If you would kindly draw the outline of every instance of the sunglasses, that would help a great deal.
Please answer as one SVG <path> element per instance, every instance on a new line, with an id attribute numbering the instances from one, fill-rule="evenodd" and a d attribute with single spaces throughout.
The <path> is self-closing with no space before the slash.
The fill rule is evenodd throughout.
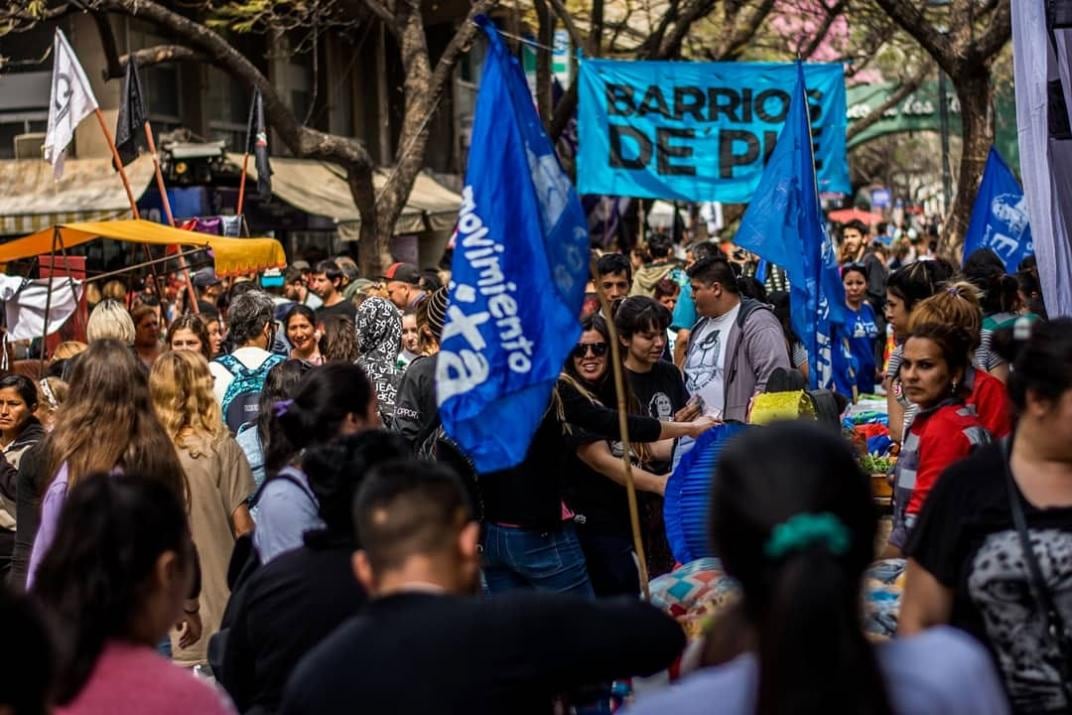
<path id="1" fill-rule="evenodd" d="M 590 350 L 595 357 L 603 357 L 607 354 L 608 348 L 608 344 L 602 341 L 601 343 L 577 344 L 572 351 L 571 356 L 576 359 L 581 359 L 585 357 Z"/>

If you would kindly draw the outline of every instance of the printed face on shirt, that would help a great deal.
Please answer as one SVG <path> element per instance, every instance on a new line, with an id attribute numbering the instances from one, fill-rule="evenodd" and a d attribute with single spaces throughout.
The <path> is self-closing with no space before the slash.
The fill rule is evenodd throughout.
<path id="1" fill-rule="evenodd" d="M 596 382 L 603 376 L 607 368 L 607 359 L 608 345 L 600 332 L 593 330 L 583 332 L 574 353 L 571 357 L 575 371 L 582 379 L 588 382 Z"/>
<path id="2" fill-rule="evenodd" d="M 911 337 L 905 343 L 900 371 L 900 376 L 905 396 L 912 402 L 926 409 L 936 404 L 944 398 L 952 394 L 953 379 L 958 378 L 952 371 L 939 345 L 931 339 Z"/>
<path id="3" fill-rule="evenodd" d="M 661 358 L 665 349 L 667 337 L 665 330 L 655 329 L 635 332 L 630 338 L 620 338 L 622 344 L 628 351 L 629 357 L 642 365 L 652 366 Z"/>
<path id="4" fill-rule="evenodd" d="M 720 374 L 718 363 L 719 354 L 721 349 L 721 330 L 714 329 L 697 339 L 687 354 L 684 369 L 686 377 L 686 388 L 692 395 L 701 390 Z"/>
<path id="5" fill-rule="evenodd" d="M 184 351 L 201 352 L 202 348 L 202 342 L 194 331 L 188 328 L 182 328 L 175 331 L 169 346 L 172 351 Z"/>
<path id="6" fill-rule="evenodd" d="M 967 582 L 968 594 L 982 616 L 988 638 L 1002 671 L 1011 699 L 1019 712 L 1058 712 L 1064 703 L 1060 685 L 1060 652 L 1047 631 L 1044 618 L 1031 592 L 1029 572 L 1018 533 L 1014 530 L 1004 530 L 989 535 L 974 556 Z M 1072 614 L 1072 534 L 1061 529 L 1029 529 L 1042 578 L 1056 609 L 1067 624 Z"/>
<path id="7" fill-rule="evenodd" d="M 625 273 L 612 273 L 599 276 L 599 287 L 604 293 L 608 302 L 610 302 L 627 297 L 630 287 Z"/>
<path id="8" fill-rule="evenodd" d="M 907 333 L 909 313 L 906 308 L 906 303 L 901 297 L 887 290 L 884 312 L 885 317 L 888 323 L 893 326 L 895 335 L 901 336 Z"/>

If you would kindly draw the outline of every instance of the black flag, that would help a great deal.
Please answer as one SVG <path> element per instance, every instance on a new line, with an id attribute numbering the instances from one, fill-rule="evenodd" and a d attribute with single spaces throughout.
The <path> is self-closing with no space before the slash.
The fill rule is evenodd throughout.
<path id="1" fill-rule="evenodd" d="M 272 172 L 269 161 L 267 130 L 264 118 L 263 100 L 259 89 L 255 89 L 252 99 L 247 128 L 247 136 L 246 153 L 253 153 L 255 158 L 255 165 L 257 173 L 257 184 L 258 194 L 265 199 L 271 197 L 271 176 Z"/>
<path id="2" fill-rule="evenodd" d="M 130 56 L 127 65 L 122 88 L 122 98 L 119 108 L 115 136 L 116 148 L 123 165 L 128 165 L 138 157 L 138 149 L 139 137 L 144 136 L 144 126 L 147 120 L 147 114 L 143 98 L 143 94 L 134 58 Z"/>

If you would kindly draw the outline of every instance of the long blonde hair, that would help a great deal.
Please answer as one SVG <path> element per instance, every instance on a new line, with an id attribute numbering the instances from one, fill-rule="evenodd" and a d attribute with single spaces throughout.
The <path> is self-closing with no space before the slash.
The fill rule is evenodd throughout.
<path id="1" fill-rule="evenodd" d="M 50 482 L 65 462 L 68 466 L 68 487 L 73 488 L 78 481 L 95 472 L 110 472 L 118 467 L 129 473 L 139 473 L 158 479 L 174 490 L 178 498 L 185 498 L 185 477 L 174 447 L 167 438 L 150 404 L 148 385 L 144 373 L 131 349 L 117 340 L 101 339 L 93 342 L 74 362 L 67 399 L 58 410 L 54 429 L 47 437 L 48 472 L 47 477 Z"/>
<path id="2" fill-rule="evenodd" d="M 215 444 L 225 433 L 220 408 L 213 394 L 213 379 L 206 360 L 200 353 L 189 351 L 168 351 L 158 357 L 152 368 L 149 380 L 149 390 L 154 409 L 166 433 L 178 448 L 188 448 L 191 439 L 203 439 Z"/>

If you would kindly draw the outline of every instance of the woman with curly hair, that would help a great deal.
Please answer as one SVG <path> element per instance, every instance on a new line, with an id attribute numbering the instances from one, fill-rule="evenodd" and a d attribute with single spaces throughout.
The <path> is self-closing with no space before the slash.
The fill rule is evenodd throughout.
<path id="1" fill-rule="evenodd" d="M 177 639 L 173 637 L 173 657 L 179 665 L 190 666 L 207 663 L 207 641 L 218 630 L 229 595 L 227 583 L 227 566 L 237 537 L 252 530 L 252 523 L 246 503 L 255 486 L 246 456 L 223 424 L 219 406 L 213 395 L 213 380 L 206 361 L 200 354 L 190 351 L 169 351 L 158 358 L 150 375 L 149 385 L 153 406 L 165 432 L 175 446 L 189 486 L 188 508 L 191 532 L 201 560 L 202 586 L 199 601 L 199 611 L 204 629 L 202 638 L 191 647 L 181 647 Z"/>

